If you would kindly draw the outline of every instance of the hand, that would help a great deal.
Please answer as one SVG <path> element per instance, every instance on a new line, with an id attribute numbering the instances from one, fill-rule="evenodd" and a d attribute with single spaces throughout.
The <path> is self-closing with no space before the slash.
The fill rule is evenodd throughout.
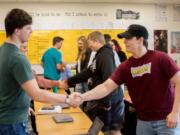
<path id="1" fill-rule="evenodd" d="M 180 114 L 178 113 L 171 112 L 166 118 L 166 126 L 169 128 L 176 128 L 177 125 L 180 119 L 179 116 L 180 118 Z"/>
<path id="2" fill-rule="evenodd" d="M 63 66 L 65 67 L 67 64 L 67 62 L 63 61 L 62 62 Z"/>
<path id="3" fill-rule="evenodd" d="M 67 80 L 62 80 L 64 81 L 59 81 L 59 88 L 66 89 L 70 88 L 69 87 L 67 83 Z"/>
<path id="4" fill-rule="evenodd" d="M 34 115 L 35 115 L 35 114 L 34 110 L 30 107 L 29 106 L 28 114 L 29 116 Z"/>
<path id="5" fill-rule="evenodd" d="M 64 72 L 65 70 L 65 65 L 64 64 L 60 64 L 59 69 L 60 72 Z"/>
<path id="6" fill-rule="evenodd" d="M 69 104 L 73 107 L 78 107 L 81 103 L 82 105 L 83 101 L 82 94 L 77 92 L 72 93 L 69 97 L 70 101 L 70 103 Z"/>

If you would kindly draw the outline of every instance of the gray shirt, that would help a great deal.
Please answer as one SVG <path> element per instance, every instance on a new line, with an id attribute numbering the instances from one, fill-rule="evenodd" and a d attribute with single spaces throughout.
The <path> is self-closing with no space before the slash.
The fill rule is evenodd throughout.
<path id="1" fill-rule="evenodd" d="M 22 84 L 28 81 L 33 79 L 33 77 L 30 65 L 27 59 L 26 58 L 19 50 L 15 45 L 7 43 L 4 43 L 0 48 L 0 124 L 13 124 L 25 121 L 27 120 L 27 113 L 29 106 L 30 100 L 28 96 L 26 94 L 24 90 L 22 90 L 21 85 Z"/>

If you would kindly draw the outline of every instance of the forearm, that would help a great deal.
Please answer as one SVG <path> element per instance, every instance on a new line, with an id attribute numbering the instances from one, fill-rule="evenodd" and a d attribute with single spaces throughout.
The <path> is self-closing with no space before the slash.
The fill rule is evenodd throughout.
<path id="1" fill-rule="evenodd" d="M 85 70 L 84 70 L 81 72 L 77 74 L 76 75 L 69 78 L 68 77 L 68 81 L 67 79 L 68 86 L 72 86 L 78 83 L 84 82 L 88 80 L 88 78 L 92 77 L 91 76 L 91 71 L 87 69 Z"/>
<path id="2" fill-rule="evenodd" d="M 83 94 L 83 100 L 86 101 L 95 100 L 100 99 L 110 94 L 114 89 L 118 87 L 118 85 L 116 85 L 116 84 L 112 82 L 113 81 L 109 79 L 107 80 L 103 83 L 97 86 L 91 90 Z"/>
<path id="3" fill-rule="evenodd" d="M 180 73 L 179 71 L 171 78 L 171 82 L 174 84 L 175 88 L 174 102 L 171 113 L 168 114 L 166 118 L 166 126 L 169 128 L 176 128 L 177 125 L 179 121 L 180 117 Z"/>
<path id="4" fill-rule="evenodd" d="M 57 70 L 63 72 L 65 69 L 65 65 L 61 64 L 57 64 L 56 67 Z"/>
<path id="5" fill-rule="evenodd" d="M 179 71 L 171 78 L 171 82 L 174 84 L 175 88 L 174 105 L 173 103 L 172 113 L 180 113 L 180 71 Z"/>
<path id="6" fill-rule="evenodd" d="M 38 86 L 36 81 L 35 80 L 35 79 L 31 80 L 30 80 L 22 84 L 22 88 L 24 89 L 28 96 L 29 95 L 33 100 L 37 101 L 51 103 L 58 103 L 65 102 L 66 96 L 66 95 L 59 94 L 55 94 L 45 90 L 40 89 Z"/>
<path id="7" fill-rule="evenodd" d="M 37 101 L 41 102 L 52 103 L 52 104 L 55 103 L 64 103 L 67 97 L 66 95 L 60 94 L 51 93 L 51 92 L 40 89 L 39 89 L 37 93 L 37 96 L 34 96 L 34 100 Z"/>
<path id="8" fill-rule="evenodd" d="M 59 81 L 46 79 L 45 78 L 41 76 L 37 76 L 36 79 L 37 82 L 40 88 L 41 87 L 46 88 L 59 87 Z"/>
<path id="9" fill-rule="evenodd" d="M 59 81 L 55 80 L 52 80 L 44 79 L 44 83 L 46 88 L 59 87 Z"/>
<path id="10" fill-rule="evenodd" d="M 180 84 L 176 84 L 175 89 L 175 97 L 173 107 L 172 112 L 179 113 L 180 113 Z"/>

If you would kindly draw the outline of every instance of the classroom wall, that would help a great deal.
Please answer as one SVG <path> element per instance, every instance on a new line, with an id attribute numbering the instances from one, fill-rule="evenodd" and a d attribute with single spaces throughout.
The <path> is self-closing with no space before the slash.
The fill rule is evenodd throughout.
<path id="1" fill-rule="evenodd" d="M 112 30 L 116 30 L 120 29 L 121 31 L 127 28 L 129 24 L 135 23 L 145 25 L 148 29 L 150 34 L 149 43 L 149 48 L 154 50 L 153 41 L 154 43 L 153 36 L 153 30 L 159 30 L 163 29 L 168 30 L 168 48 L 170 53 L 170 45 L 171 41 L 170 36 L 171 31 L 180 31 L 180 26 L 179 22 L 175 22 L 173 19 L 173 5 L 165 5 L 165 9 L 162 5 L 148 4 L 131 4 L 109 3 L 88 3 L 84 4 L 80 3 L 12 3 L 0 3 L 0 30 L 4 30 L 4 26 L 3 21 L 6 14 L 10 9 L 15 7 L 24 9 L 30 13 L 33 17 L 34 22 L 33 27 L 34 30 L 80 30 L 80 29 L 84 30 L 101 29 Z M 140 13 L 140 17 L 138 20 L 132 19 L 116 19 L 116 9 L 121 9 L 126 11 L 129 10 Z M 74 51 L 70 50 L 68 52 L 62 52 L 65 54 L 69 53 L 76 54 L 77 50 Z M 173 57 L 179 59 L 178 56 L 180 55 L 175 55 L 169 54 Z M 158 21 L 157 17 L 157 13 L 161 17 Z M 75 47 L 75 42 L 74 45 L 70 45 Z M 163 20 L 165 17 L 165 21 Z M 75 55 L 72 56 L 75 57 Z M 69 39 L 64 39 L 67 40 Z M 63 51 L 63 47 L 62 50 Z"/>

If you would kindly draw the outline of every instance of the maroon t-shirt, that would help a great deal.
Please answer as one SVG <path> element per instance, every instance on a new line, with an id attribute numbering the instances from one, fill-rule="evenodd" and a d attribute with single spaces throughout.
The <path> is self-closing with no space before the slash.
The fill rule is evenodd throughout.
<path id="1" fill-rule="evenodd" d="M 148 51 L 145 55 L 138 59 L 136 59 L 132 57 L 130 58 L 126 61 L 121 64 L 120 65 L 110 77 L 115 83 L 119 85 L 123 83 L 125 83 L 128 89 L 130 97 L 137 112 L 138 118 L 145 121 L 158 120 L 165 119 L 167 115 L 171 112 L 173 106 L 174 96 L 174 88 L 171 83 L 170 80 L 175 74 L 179 69 L 175 62 L 166 54 L 161 52 L 148 50 Z"/>

